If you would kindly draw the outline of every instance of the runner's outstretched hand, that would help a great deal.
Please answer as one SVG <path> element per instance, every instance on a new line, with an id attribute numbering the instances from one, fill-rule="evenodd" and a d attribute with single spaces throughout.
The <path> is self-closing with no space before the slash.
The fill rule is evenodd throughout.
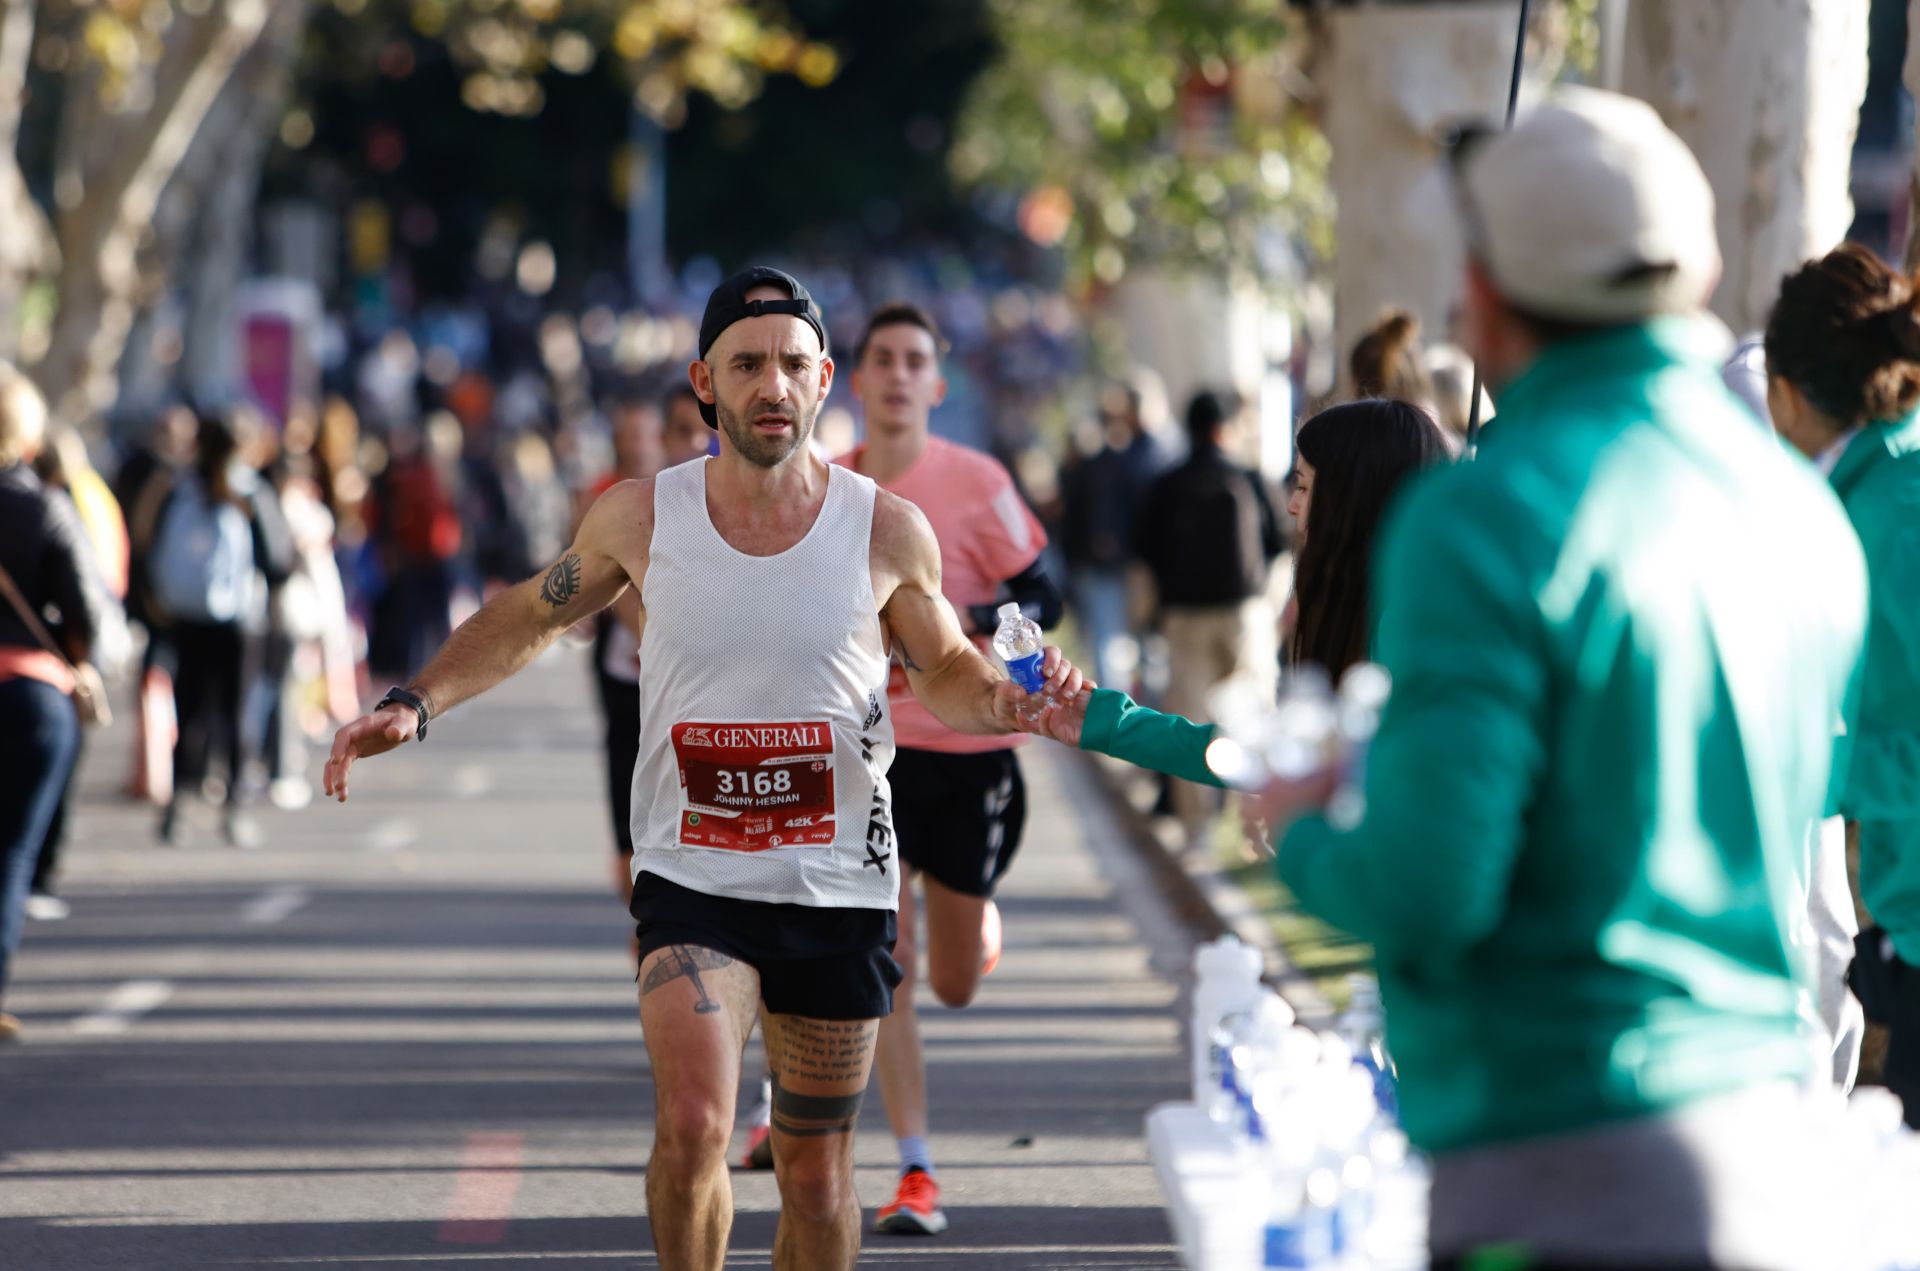
<path id="1" fill-rule="evenodd" d="M 384 753 L 415 737 L 419 715 L 412 707 L 396 703 L 382 708 L 340 728 L 336 734 L 332 750 L 324 769 L 323 788 L 325 795 L 344 803 L 348 796 L 348 772 L 354 760 Z"/>

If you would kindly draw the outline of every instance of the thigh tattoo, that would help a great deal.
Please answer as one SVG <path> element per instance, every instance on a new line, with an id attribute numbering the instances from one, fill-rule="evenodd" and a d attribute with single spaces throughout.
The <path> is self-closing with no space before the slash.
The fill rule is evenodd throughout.
<path id="1" fill-rule="evenodd" d="M 863 1090 L 841 1095 L 819 1096 L 800 1094 L 784 1089 L 777 1073 L 772 1076 L 771 1120 L 773 1128 L 787 1135 L 801 1137 L 814 1137 L 850 1133 L 854 1128 L 863 1100 Z"/>
<path id="2" fill-rule="evenodd" d="M 776 1071 L 806 1081 L 827 1084 L 852 1084 L 864 1089 L 875 1042 L 875 1021 L 808 1020 L 796 1025 L 789 1018 L 780 1028 L 778 1041 L 769 1053 Z"/>
<path id="3" fill-rule="evenodd" d="M 684 977 L 690 981 L 698 996 L 693 1008 L 697 1014 L 710 1014 L 722 1010 L 721 1004 L 711 997 L 701 977 L 701 970 L 716 970 L 732 965 L 734 960 L 726 955 L 714 950 L 692 945 L 671 945 L 664 948 L 662 955 L 645 974 L 641 992 L 643 997 L 676 979 Z"/>

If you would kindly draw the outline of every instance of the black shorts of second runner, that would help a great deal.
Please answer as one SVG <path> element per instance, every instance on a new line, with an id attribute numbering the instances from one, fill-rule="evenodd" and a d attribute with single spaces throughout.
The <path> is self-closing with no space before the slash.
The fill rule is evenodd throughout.
<path id="1" fill-rule="evenodd" d="M 1014 749 L 972 754 L 956 754 L 901 748 L 889 772 L 895 828 L 902 860 L 955 892 L 982 898 L 989 897 L 1018 850 L 1026 814 L 1025 786 Z"/>
<path id="2" fill-rule="evenodd" d="M 892 909 L 832 908 L 740 900 L 697 892 L 645 871 L 637 878 L 629 910 L 636 921 L 641 962 L 654 951 L 672 945 L 688 945 L 715 950 L 753 967 L 760 976 L 762 1001 L 768 1012 L 828 1020 L 882 1019 L 891 1013 L 893 992 L 904 975 L 892 956 L 897 933 L 897 915 Z"/>

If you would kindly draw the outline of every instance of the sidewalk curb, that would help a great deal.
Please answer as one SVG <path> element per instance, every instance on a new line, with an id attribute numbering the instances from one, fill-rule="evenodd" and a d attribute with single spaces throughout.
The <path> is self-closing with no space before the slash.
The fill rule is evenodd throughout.
<path id="1" fill-rule="evenodd" d="M 1161 838 L 1133 790 L 1146 784 L 1144 771 L 1121 761 L 1086 751 L 1075 751 L 1088 771 L 1108 794 L 1116 816 L 1127 831 L 1132 847 L 1148 868 L 1169 904 L 1197 941 L 1209 941 L 1228 933 L 1261 952 L 1266 969 L 1264 980 L 1286 1000 L 1302 1023 L 1315 1028 L 1331 1026 L 1337 1012 L 1309 977 L 1291 963 L 1262 913 L 1215 863 L 1188 860 Z"/>

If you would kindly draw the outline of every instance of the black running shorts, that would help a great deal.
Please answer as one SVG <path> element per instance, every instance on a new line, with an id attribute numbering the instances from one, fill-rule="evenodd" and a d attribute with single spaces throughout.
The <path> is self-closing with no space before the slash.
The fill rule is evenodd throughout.
<path id="1" fill-rule="evenodd" d="M 959 894 L 988 898 L 1018 849 L 1026 814 L 1025 788 L 1015 751 L 1009 749 L 976 754 L 954 754 L 900 748 L 889 772 L 895 827 L 902 861 Z"/>
<path id="2" fill-rule="evenodd" d="M 891 1012 L 893 991 L 904 974 L 892 955 L 898 929 L 894 910 L 831 908 L 740 900 L 694 891 L 644 871 L 636 879 L 630 910 L 636 922 L 641 961 L 658 948 L 682 944 L 715 950 L 753 967 L 760 976 L 762 1000 L 768 1012 L 828 1020 L 860 1020 L 886 1017 Z"/>

